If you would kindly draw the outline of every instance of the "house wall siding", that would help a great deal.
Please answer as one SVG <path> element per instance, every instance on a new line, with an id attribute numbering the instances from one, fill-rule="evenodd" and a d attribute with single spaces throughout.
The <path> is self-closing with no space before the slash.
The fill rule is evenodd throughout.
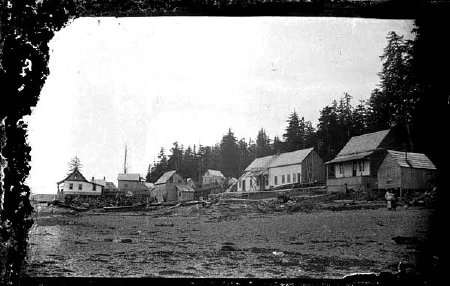
<path id="1" fill-rule="evenodd" d="M 352 161 L 342 162 L 343 166 L 343 173 L 340 173 L 340 169 L 339 165 L 342 163 L 338 163 L 334 164 L 335 178 L 352 177 L 353 175 L 353 169 L 354 161 L 356 164 L 356 176 L 369 176 L 371 168 L 370 167 L 370 161 L 368 160 L 363 160 L 363 163 L 364 167 L 362 171 L 359 170 L 359 160 L 356 160 Z"/>
<path id="2" fill-rule="evenodd" d="M 65 181 L 63 185 L 63 194 L 68 194 L 89 195 L 101 195 L 102 191 L 102 187 L 98 185 L 95 191 L 93 189 L 93 184 L 89 182 L 75 181 Z M 72 190 L 69 188 L 71 183 L 72 185 L 73 183 L 73 188 Z M 81 184 L 82 186 L 82 190 L 79 190 L 79 185 Z"/>
<path id="3" fill-rule="evenodd" d="M 401 169 L 398 165 L 394 158 L 388 153 L 380 165 L 378 169 L 377 177 L 378 181 L 378 188 L 383 189 L 396 188 L 401 187 Z"/>
<path id="4" fill-rule="evenodd" d="M 432 182 L 435 176 L 435 171 L 433 170 L 410 168 L 401 167 L 401 188 L 404 189 L 419 190 L 428 189 L 432 187 Z"/>
<path id="5" fill-rule="evenodd" d="M 293 179 L 293 175 L 295 174 L 296 178 L 298 173 L 302 173 L 302 166 L 301 164 L 298 164 L 294 165 L 284 166 L 272 168 L 269 169 L 269 186 L 266 187 L 266 189 L 269 189 L 270 184 L 271 185 L 275 187 L 285 184 L 290 184 L 294 183 Z M 290 174 L 290 182 L 287 182 L 287 175 Z M 283 184 L 282 179 L 283 174 L 285 177 L 285 181 Z M 275 184 L 275 176 L 277 176 L 277 184 Z M 297 184 L 297 179 L 295 181 Z M 302 179 L 302 175 L 300 176 Z"/>
<path id="6" fill-rule="evenodd" d="M 302 168 L 302 183 L 315 182 L 315 181 L 320 182 L 325 182 L 325 166 L 323 161 L 317 153 L 313 150 L 312 150 L 305 159 L 301 162 Z"/>

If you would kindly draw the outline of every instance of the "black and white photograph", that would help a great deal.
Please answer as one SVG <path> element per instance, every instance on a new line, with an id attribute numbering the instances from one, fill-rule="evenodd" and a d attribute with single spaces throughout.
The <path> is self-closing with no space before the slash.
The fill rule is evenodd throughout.
<path id="1" fill-rule="evenodd" d="M 35 102 L 17 118 L 2 112 L 1 200 L 2 208 L 1 282 L 16 281 L 17 277 L 35 278 L 124 278 L 303 279 L 341 281 L 354 277 L 380 277 L 425 283 L 437 275 L 441 258 L 433 229 L 441 192 L 445 190 L 444 158 L 436 129 L 449 103 L 442 100 L 439 79 L 428 69 L 445 48 L 439 48 L 430 56 L 429 42 L 437 36 L 414 18 L 339 16 L 164 16 L 92 16 L 71 17 L 45 43 L 46 75 L 41 77 Z M 24 54 L 17 76 L 24 79 L 43 66 Z M 21 127 L 25 155 L 14 151 L 15 129 Z M 35 80 L 26 85 L 16 84 L 16 105 L 24 104 L 21 95 Z M 6 58 L 9 42 L 3 39 L 2 67 L 5 71 L 13 63 Z M 11 259 L 14 252 L 24 254 L 21 259 Z M 16 278 L 10 267 L 20 267 Z M 14 85 L 7 75 L 1 82 Z M 12 158 L 25 161 L 24 168 Z M 15 203 L 17 211 L 8 211 Z"/>

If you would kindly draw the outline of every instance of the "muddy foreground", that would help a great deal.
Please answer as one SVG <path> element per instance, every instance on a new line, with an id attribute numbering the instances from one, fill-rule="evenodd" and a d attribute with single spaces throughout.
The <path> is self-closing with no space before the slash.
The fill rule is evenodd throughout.
<path id="1" fill-rule="evenodd" d="M 81 213 L 59 209 L 55 207 L 38 206 L 33 227 L 30 234 L 27 274 L 33 276 L 158 277 L 240 277 L 283 278 L 303 277 L 326 278 L 341 278 L 349 274 L 387 271 L 396 272 L 400 261 L 408 272 L 416 272 L 421 266 L 422 250 L 426 247 L 429 230 L 430 210 L 422 208 L 400 209 L 392 213 L 383 208 L 332 211 L 328 210 L 313 210 L 309 212 L 265 212 L 253 206 L 242 204 L 218 204 L 207 208 L 197 205 L 169 210 L 163 209 L 145 212 L 113 213 L 97 213 L 92 211 Z"/>

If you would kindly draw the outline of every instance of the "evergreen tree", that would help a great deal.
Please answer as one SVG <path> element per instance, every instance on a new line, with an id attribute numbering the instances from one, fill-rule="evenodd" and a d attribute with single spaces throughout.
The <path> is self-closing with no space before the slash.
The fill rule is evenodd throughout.
<path id="1" fill-rule="evenodd" d="M 257 138 L 256 141 L 256 158 L 263 157 L 268 155 L 271 153 L 271 149 L 270 140 L 265 131 L 262 127 L 258 132 Z"/>
<path id="2" fill-rule="evenodd" d="M 295 110 L 290 116 L 287 122 L 288 124 L 287 129 L 286 127 L 286 132 L 283 136 L 285 140 L 285 152 L 289 152 L 300 149 L 303 149 L 304 143 L 304 119 L 300 120 Z"/>
<path id="3" fill-rule="evenodd" d="M 284 146 L 284 142 L 282 142 L 278 136 L 275 136 L 273 140 L 273 143 L 271 148 L 272 150 L 272 154 L 274 154 L 283 153 L 285 149 Z"/>
<path id="4" fill-rule="evenodd" d="M 230 128 L 227 134 L 223 136 L 222 140 L 220 144 L 220 169 L 226 177 L 232 176 L 236 177 L 240 174 L 238 173 L 239 167 L 239 149 L 236 138 Z"/>
<path id="5" fill-rule="evenodd" d="M 82 165 L 80 159 L 76 156 L 68 163 L 69 171 L 68 169 L 68 174 L 70 174 L 76 170 L 81 171 L 82 167 Z"/>

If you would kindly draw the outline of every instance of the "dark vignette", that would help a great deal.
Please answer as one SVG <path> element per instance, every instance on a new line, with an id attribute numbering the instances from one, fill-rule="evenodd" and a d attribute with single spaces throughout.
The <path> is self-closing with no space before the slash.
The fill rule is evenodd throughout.
<path id="1" fill-rule="evenodd" d="M 33 223 L 30 217 L 32 210 L 29 199 L 30 189 L 24 182 L 29 173 L 30 147 L 27 142 L 27 126 L 22 117 L 31 114 L 32 108 L 36 106 L 40 92 L 49 73 L 48 67 L 49 51 L 47 44 L 56 32 L 69 23 L 71 19 L 82 16 L 114 16 L 119 17 L 144 16 L 321 16 L 393 19 L 415 19 L 421 41 L 417 52 L 421 59 L 417 74 L 432 97 L 423 111 L 424 127 L 432 130 L 423 141 L 428 143 L 432 142 L 441 156 L 435 156 L 440 175 L 438 185 L 443 191 L 441 203 L 431 223 L 433 231 L 428 251 L 434 254 L 441 249 L 443 239 L 440 230 L 444 203 L 446 199 L 445 179 L 448 169 L 448 141 L 445 128 L 449 112 L 450 96 L 445 69 L 450 65 L 448 48 L 442 38 L 447 36 L 449 1 L 434 1 L 370 0 L 366 1 L 336 0 L 299 0 L 295 1 L 279 0 L 139 0 L 124 1 L 120 0 L 22 0 L 12 1 L 2 0 L 0 13 L 0 89 L 1 93 L 0 110 L 0 209 L 1 213 L 0 228 L 1 237 L 0 252 L 0 284 L 17 285 L 21 280 L 21 271 L 26 259 L 28 232 Z M 392 277 L 365 277 L 361 276 L 343 281 L 302 281 L 316 285 L 342 284 L 353 285 L 399 282 Z M 92 283 L 92 279 L 69 280 L 65 279 L 36 279 L 26 278 L 21 281 L 25 284 L 45 284 L 66 285 Z M 250 285 L 253 281 L 240 279 L 218 280 L 202 280 L 190 280 L 190 284 L 223 284 Z M 258 283 L 274 285 L 293 285 L 300 281 L 291 280 L 282 281 L 268 279 Z M 117 285 L 133 283 L 138 280 L 114 280 Z M 171 279 L 172 283 L 189 284 L 187 280 Z M 424 268 L 433 262 L 424 260 Z M 416 279 L 413 284 L 424 282 Z"/>

